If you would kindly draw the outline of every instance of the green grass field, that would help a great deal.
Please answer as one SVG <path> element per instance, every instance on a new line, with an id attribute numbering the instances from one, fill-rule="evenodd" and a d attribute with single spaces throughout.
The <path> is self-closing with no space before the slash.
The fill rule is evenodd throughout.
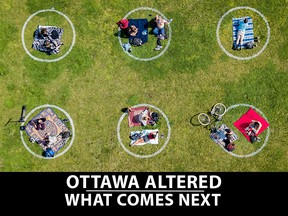
<path id="1" fill-rule="evenodd" d="M 270 1 L 261 0 L 249 1 L 228 1 L 220 0 L 214 1 L 188 0 L 170 1 L 160 0 L 156 1 L 92 0 L 74 1 L 0 0 L 1 7 L 0 34 L 0 124 L 0 171 L 6 172 L 47 171 L 60 172 L 69 171 L 82 172 L 127 171 L 212 172 L 255 172 L 288 172 L 287 122 L 288 98 L 288 69 L 287 14 L 288 2 L 284 0 Z M 242 158 L 232 156 L 222 149 L 209 138 L 209 131 L 202 126 L 195 126 L 197 113 L 208 111 L 212 105 L 219 102 L 223 103 L 228 107 L 237 104 L 249 104 L 261 110 L 270 123 L 270 135 L 265 147 L 257 155 Z M 52 160 L 35 157 L 24 146 L 20 137 L 19 123 L 12 122 L 5 126 L 8 119 L 19 120 L 22 105 L 27 105 L 27 114 L 37 107 L 46 104 L 55 105 L 67 111 L 73 120 L 75 129 L 73 146 L 64 154 Z M 150 104 L 162 110 L 169 119 L 171 130 L 170 139 L 165 148 L 153 157 L 139 158 L 127 153 L 120 144 L 117 135 L 117 128 L 120 117 L 124 114 L 121 109 L 139 104 Z M 270 40 L 265 50 L 258 56 L 249 60 L 238 60 L 227 55 L 218 45 L 216 33 L 219 20 L 228 10 L 241 6 L 248 6 L 255 9 L 265 16 L 270 26 Z M 75 44 L 70 53 L 63 59 L 53 62 L 43 62 L 32 59 L 25 51 L 22 44 L 22 30 L 26 21 L 33 13 L 52 8 L 64 14 L 71 20 L 75 29 Z M 66 54 L 73 42 L 73 29 L 68 20 L 60 14 L 50 11 L 37 14 L 28 22 L 24 32 L 24 43 L 30 53 L 36 58 L 53 61 Z M 232 12 L 225 16 L 219 29 L 219 39 L 223 47 L 230 53 L 237 57 L 247 57 L 255 55 L 263 48 L 268 37 L 268 28 L 262 17 L 253 10 L 241 9 Z M 132 48 L 132 55 L 140 60 L 133 58 L 122 50 L 119 40 L 123 43 L 128 42 L 127 38 L 118 37 L 117 22 L 131 11 L 140 7 L 148 7 L 130 14 L 127 18 L 146 18 L 150 20 L 157 12 L 146 8 L 151 8 L 161 12 L 167 18 L 174 18 L 170 25 L 169 40 L 163 40 L 163 47 L 169 46 L 165 52 L 154 51 L 157 39 L 150 33 L 148 43 L 140 47 Z M 64 44 L 59 54 L 49 56 L 32 49 L 33 34 L 38 24 L 59 26 L 64 28 L 63 40 Z M 236 51 L 232 50 L 232 17 L 252 16 L 254 23 L 254 36 L 260 36 L 260 43 L 255 49 Z M 158 127 L 164 135 L 160 140 L 159 145 L 147 145 L 130 148 L 129 143 L 129 132 L 142 127 L 128 128 L 127 115 L 120 124 L 120 136 L 125 148 L 137 155 L 149 155 L 162 149 L 168 135 L 168 125 L 162 115 Z M 249 109 L 244 106 L 240 106 L 228 111 L 222 121 L 231 127 L 240 138 L 234 153 L 240 155 L 250 154 L 258 150 L 263 144 L 269 130 L 263 131 L 261 143 L 250 144 L 232 124 Z M 24 139 L 31 150 L 40 155 L 41 149 L 28 141 L 28 136 L 23 132 Z M 62 119 L 66 117 L 61 111 L 55 110 Z M 41 110 L 37 110 L 31 116 L 38 114 Z M 158 56 L 152 60 L 146 60 Z"/>

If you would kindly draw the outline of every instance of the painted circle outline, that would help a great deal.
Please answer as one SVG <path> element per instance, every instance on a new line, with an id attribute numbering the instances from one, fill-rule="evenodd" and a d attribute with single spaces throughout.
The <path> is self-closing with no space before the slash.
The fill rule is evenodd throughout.
<path id="1" fill-rule="evenodd" d="M 267 127 L 267 133 L 264 142 L 260 148 L 259 148 L 255 151 L 249 154 L 243 155 L 239 155 L 232 152 L 227 151 L 224 147 L 219 145 L 222 149 L 231 155 L 235 157 L 241 158 L 245 158 L 253 156 L 259 153 L 267 144 L 269 139 L 270 133 L 270 126 Z M 242 106 L 249 107 L 253 108 L 254 109 L 261 114 L 264 119 L 269 123 L 267 118 L 261 110 L 252 105 L 248 104 L 236 104 L 228 107 L 226 113 L 230 110 L 234 108 Z"/>
<path id="2" fill-rule="evenodd" d="M 155 106 L 148 104 L 139 104 L 131 107 L 134 108 L 144 106 L 148 106 L 155 109 L 159 111 L 165 119 L 167 124 L 168 130 L 168 134 L 164 144 L 160 149 L 152 154 L 148 155 L 142 155 L 136 154 L 127 149 L 121 140 L 120 131 L 121 124 L 123 120 L 127 114 L 126 112 L 124 113 L 123 113 L 118 122 L 117 129 L 117 137 L 120 144 L 123 149 L 129 154 L 135 157 L 142 158 L 147 158 L 155 156 L 164 150 L 164 149 L 168 144 L 170 140 L 171 130 L 170 122 L 169 122 L 168 118 L 164 112 L 162 110 Z"/>
<path id="3" fill-rule="evenodd" d="M 57 106 L 53 105 L 45 104 L 46 105 L 42 105 L 35 108 L 28 113 L 24 120 L 24 122 L 22 122 L 21 126 L 24 126 L 24 124 L 27 120 L 31 114 L 32 114 L 37 110 L 42 108 L 51 107 L 55 108 L 59 110 L 65 114 L 68 118 L 72 128 L 72 137 L 70 141 L 70 143 L 61 153 L 57 154 L 53 157 L 47 157 L 41 156 L 33 152 L 28 146 L 25 141 L 23 137 L 23 131 L 20 130 L 20 135 L 22 142 L 24 146 L 30 153 L 39 158 L 50 159 L 55 159 L 60 156 L 67 152 L 69 150 L 73 143 L 75 138 L 75 129 L 73 121 L 70 115 L 63 109 Z"/>
<path id="4" fill-rule="evenodd" d="M 249 60 L 258 56 L 266 49 L 270 40 L 270 27 L 268 22 L 265 16 L 260 12 L 254 8 L 247 6 L 239 6 L 241 7 L 236 7 L 229 10 L 222 16 L 218 22 L 217 26 L 216 35 L 218 44 L 224 53 L 226 53 L 228 56 L 238 60 Z M 220 40 L 219 33 L 220 27 L 224 18 L 230 13 L 236 10 L 240 10 L 241 9 L 247 9 L 257 13 L 263 19 L 266 24 L 267 30 L 267 38 L 265 43 L 261 50 L 255 54 L 251 56 L 245 57 L 239 57 L 232 54 L 225 49 Z"/>
<path id="5" fill-rule="evenodd" d="M 68 17 L 68 16 L 61 12 L 54 9 L 43 9 L 45 10 L 40 10 L 31 15 L 25 22 L 23 26 L 22 31 L 21 38 L 23 47 L 26 53 L 33 59 L 37 61 L 44 62 L 55 62 L 61 60 L 67 56 L 71 51 L 72 50 L 76 40 L 76 32 L 74 26 L 72 22 Z M 44 13 L 42 12 L 55 12 L 63 16 L 69 23 L 72 29 L 73 34 L 72 43 L 69 49 L 65 54 L 58 58 L 54 59 L 44 59 L 38 58 L 32 55 L 27 48 L 25 42 L 25 30 L 27 26 L 27 25 L 33 17 L 40 13 Z"/>
<path id="6" fill-rule="evenodd" d="M 124 52 L 131 57 L 136 60 L 143 61 L 148 61 L 153 60 L 157 58 L 158 58 L 164 54 L 170 45 L 171 40 L 172 36 L 172 29 L 170 25 L 171 24 L 168 24 L 169 34 L 167 45 L 165 47 L 159 54 L 150 58 L 140 58 L 135 56 L 130 53 L 125 51 L 123 47 L 123 44 L 120 37 L 120 27 L 118 27 L 118 39 L 121 47 Z M 133 13 L 138 11 L 141 10 L 150 10 L 159 14 L 166 19 L 167 19 L 164 14 L 163 14 L 159 11 L 153 8 L 145 7 L 139 7 L 133 10 L 132 10 L 126 14 L 123 18 L 126 18 Z"/>

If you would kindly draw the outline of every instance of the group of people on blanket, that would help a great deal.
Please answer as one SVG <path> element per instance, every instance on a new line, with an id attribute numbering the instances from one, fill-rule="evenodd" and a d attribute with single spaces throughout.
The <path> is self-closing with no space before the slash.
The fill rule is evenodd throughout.
<path id="1" fill-rule="evenodd" d="M 252 143 L 258 141 L 260 141 L 260 138 L 257 136 L 262 126 L 261 122 L 256 120 L 251 120 L 251 121 L 247 127 L 245 129 L 245 133 L 249 136 L 250 140 Z M 232 130 L 228 128 L 227 128 L 223 130 L 225 137 L 225 138 L 221 140 L 221 143 L 223 143 L 223 145 L 228 151 L 232 151 L 234 150 L 236 146 L 234 142 L 232 141 L 233 137 L 233 133 L 234 134 Z M 213 133 L 213 128 L 212 131 Z M 215 131 L 215 128 L 214 129 Z"/>
<path id="2" fill-rule="evenodd" d="M 32 48 L 48 54 L 49 55 L 54 54 L 58 54 L 60 51 L 60 47 L 64 44 L 61 40 L 61 37 L 63 33 L 63 29 L 61 28 L 50 26 L 44 27 L 39 25 L 34 33 L 34 40 L 32 46 Z"/>
<path id="3" fill-rule="evenodd" d="M 236 146 L 234 142 L 233 141 L 233 136 L 234 134 L 232 130 L 228 128 L 224 128 L 226 129 L 222 129 L 225 137 L 220 139 L 216 134 L 213 134 L 213 138 L 215 135 L 215 139 L 217 139 L 220 144 L 224 146 L 224 148 L 228 151 L 232 151 L 234 150 Z M 212 128 L 211 132 L 214 133 L 215 133 L 220 130 L 219 129 L 213 128 Z"/>
<path id="4" fill-rule="evenodd" d="M 157 14 L 153 20 L 153 32 L 157 37 L 157 46 L 154 50 L 160 51 L 162 47 L 161 40 L 163 40 L 167 38 L 167 36 L 165 32 L 165 24 L 170 24 L 172 21 L 172 19 L 169 20 L 165 19 Z M 125 33 L 128 36 L 135 36 L 138 32 L 138 28 L 134 25 L 129 26 L 129 22 L 128 20 L 124 18 L 116 23 Z"/>
<path id="5" fill-rule="evenodd" d="M 57 143 L 60 139 L 65 139 L 69 138 L 70 134 L 70 132 L 68 131 L 64 131 L 57 135 L 53 135 L 49 133 L 45 133 L 45 136 L 43 140 L 37 140 L 36 142 L 40 145 L 44 152 L 43 153 L 44 156 L 47 157 L 54 157 L 55 152 L 52 149 L 53 145 Z M 34 119 L 29 122 L 36 130 L 45 130 L 46 126 L 45 121 L 46 123 L 46 118 L 42 117 L 43 118 Z M 31 136 L 30 140 L 31 142 L 35 142 L 35 141 Z"/>

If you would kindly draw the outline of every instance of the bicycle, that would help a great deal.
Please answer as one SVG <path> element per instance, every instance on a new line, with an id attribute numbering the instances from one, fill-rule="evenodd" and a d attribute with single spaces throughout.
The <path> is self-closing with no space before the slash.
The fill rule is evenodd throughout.
<path id="1" fill-rule="evenodd" d="M 217 103 L 206 113 L 202 113 L 198 114 L 198 120 L 200 124 L 204 126 L 208 126 L 208 125 L 212 124 L 212 122 L 211 118 L 213 118 L 214 122 L 214 123 L 222 120 L 222 118 L 226 112 L 226 106 L 222 103 Z"/>

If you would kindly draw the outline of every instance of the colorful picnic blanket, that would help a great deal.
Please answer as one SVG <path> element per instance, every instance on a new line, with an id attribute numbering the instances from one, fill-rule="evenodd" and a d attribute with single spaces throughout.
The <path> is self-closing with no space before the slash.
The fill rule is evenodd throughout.
<path id="1" fill-rule="evenodd" d="M 41 143 L 45 138 L 48 134 L 52 136 L 57 138 L 53 144 L 51 146 L 52 150 L 56 153 L 58 151 L 65 145 L 68 140 L 68 138 L 63 138 L 59 135 L 64 132 L 69 132 L 69 129 L 57 115 L 53 110 L 52 108 L 48 107 L 40 112 L 40 113 L 31 119 L 27 124 L 25 128 L 25 130 L 29 137 L 34 139 L 41 146 L 43 150 L 45 150 L 45 146 Z M 34 121 L 41 118 L 46 118 L 45 125 L 45 129 L 43 130 L 40 129 L 38 130 L 33 126 L 32 121 Z"/>
<path id="2" fill-rule="evenodd" d="M 56 47 L 59 46 L 57 45 L 63 44 L 61 40 L 63 33 L 63 28 L 61 28 L 53 26 L 41 26 L 39 25 L 35 31 L 34 34 L 34 40 L 32 44 L 32 48 L 39 51 L 44 52 L 48 54 L 55 54 L 59 53 L 60 49 Z M 48 35 L 47 37 L 43 37 L 40 33 L 42 28 L 46 28 L 47 34 Z M 51 42 L 51 49 L 47 48 L 45 44 L 48 40 L 50 44 Z"/>
<path id="3" fill-rule="evenodd" d="M 216 143 L 224 147 L 225 147 L 225 143 L 224 140 L 226 139 L 225 130 L 226 129 L 230 129 L 233 133 L 231 137 L 229 138 L 231 143 L 232 142 L 233 142 L 239 139 L 237 135 L 234 132 L 234 131 L 229 128 L 224 124 L 222 124 L 222 125 L 210 134 L 210 138 Z"/>

